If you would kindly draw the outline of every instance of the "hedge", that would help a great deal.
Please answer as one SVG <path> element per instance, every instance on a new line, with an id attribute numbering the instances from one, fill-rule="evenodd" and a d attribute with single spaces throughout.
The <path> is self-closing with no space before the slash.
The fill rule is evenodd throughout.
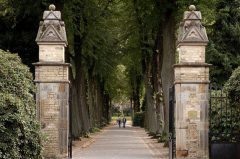
<path id="1" fill-rule="evenodd" d="M 36 108 L 34 100 L 34 86 L 33 79 L 28 67 L 22 64 L 21 59 L 15 54 L 10 54 L 12 53 L 0 50 L 0 159 L 17 159 L 24 158 L 31 159 L 37 159 L 41 158 L 42 147 L 41 142 L 40 128 L 36 118 L 35 112 Z"/>

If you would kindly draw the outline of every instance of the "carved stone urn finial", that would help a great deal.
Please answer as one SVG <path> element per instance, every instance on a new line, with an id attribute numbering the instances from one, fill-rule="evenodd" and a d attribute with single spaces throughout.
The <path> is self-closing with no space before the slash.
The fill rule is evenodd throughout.
<path id="1" fill-rule="evenodd" d="M 50 4 L 49 7 L 50 12 L 51 11 L 55 11 L 56 8 L 54 4 Z"/>
<path id="2" fill-rule="evenodd" d="M 190 5 L 189 8 L 190 11 L 196 11 L 196 6 L 194 5 Z"/>

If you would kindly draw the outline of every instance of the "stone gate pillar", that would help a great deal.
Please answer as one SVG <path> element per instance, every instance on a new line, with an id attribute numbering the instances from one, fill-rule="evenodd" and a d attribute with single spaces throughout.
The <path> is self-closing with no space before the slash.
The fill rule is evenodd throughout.
<path id="1" fill-rule="evenodd" d="M 55 5 L 49 5 L 49 11 L 44 11 L 43 17 L 43 21 L 41 21 L 37 36 L 36 41 L 39 46 L 39 62 L 34 63 L 35 67 L 35 81 L 37 88 L 36 98 L 37 106 L 37 116 L 40 122 L 41 126 L 41 130 L 47 139 L 45 144 L 44 142 L 44 158 L 55 158 L 59 159 L 63 158 L 67 158 L 68 142 L 68 107 L 69 85 L 68 72 L 69 64 L 65 64 L 65 49 L 67 42 L 65 27 L 64 23 L 61 19 L 61 15 L 60 11 L 55 11 Z"/>
<path id="2" fill-rule="evenodd" d="M 208 101 L 209 79 L 209 64 L 205 63 L 205 48 L 208 42 L 208 39 L 205 28 L 201 25 L 201 12 L 195 10 L 197 9 L 192 5 L 189 7 L 190 11 L 185 11 L 183 21 L 180 26 L 180 31 L 178 39 L 179 60 L 178 64 L 174 65 L 175 73 L 175 81 L 176 103 L 175 123 L 176 131 L 176 158 L 178 159 L 182 158 L 197 159 L 207 159 L 209 155 L 208 150 L 208 130 L 209 132 L 208 123 Z"/>

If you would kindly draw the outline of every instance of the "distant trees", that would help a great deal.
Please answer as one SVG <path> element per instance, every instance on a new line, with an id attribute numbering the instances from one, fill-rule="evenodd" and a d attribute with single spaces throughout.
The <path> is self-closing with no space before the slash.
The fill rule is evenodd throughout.
<path id="1" fill-rule="evenodd" d="M 132 93 L 130 95 L 130 99 L 133 101 L 134 113 L 140 112 L 141 110 L 145 110 L 145 126 L 152 134 L 163 133 L 163 131 L 168 131 L 168 89 L 173 83 L 173 71 L 172 66 L 175 62 L 175 34 L 176 20 L 175 22 L 176 5 L 174 1 L 162 1 L 148 0 L 146 1 L 136 0 L 130 1 L 122 1 L 123 6 L 121 14 L 123 15 L 122 19 L 124 19 L 122 24 L 120 25 L 122 30 L 122 45 L 124 49 L 122 49 L 125 55 L 124 61 L 127 61 L 126 66 Z"/>
<path id="2" fill-rule="evenodd" d="M 38 61 L 38 48 L 35 40 L 39 25 L 39 22 L 42 17 L 42 12 L 45 7 L 40 0 L 28 0 L 24 1 L 14 0 L 0 0 L 0 48 L 4 50 L 8 50 L 12 52 L 17 52 L 21 58 L 24 64 L 27 64 L 31 69 L 33 71 L 32 63 Z"/>
<path id="3" fill-rule="evenodd" d="M 35 92 L 32 76 L 27 66 L 23 65 L 20 59 L 17 55 L 6 52 L 0 49 L 0 158 L 5 159 L 33 158 L 36 159 L 41 158 L 41 152 L 42 148 L 41 143 L 41 138 L 39 125 L 36 120 L 35 108 L 35 102 L 33 97 Z"/>
<path id="4" fill-rule="evenodd" d="M 108 82 L 113 81 L 109 79 L 115 68 L 117 63 L 116 41 L 114 33 L 111 29 L 113 12 L 111 6 L 113 2 L 106 0 L 101 1 L 91 0 L 78 0 L 73 2 L 69 1 L 64 2 L 63 12 L 62 12 L 67 28 L 67 32 L 69 45 L 68 49 L 69 61 L 72 65 L 71 74 L 71 80 L 72 84 L 71 89 L 72 94 L 73 126 L 73 137 L 80 137 L 83 132 L 89 132 L 92 128 L 104 126 L 110 120 L 109 111 L 111 107 L 111 97 L 109 86 L 111 86 Z"/>

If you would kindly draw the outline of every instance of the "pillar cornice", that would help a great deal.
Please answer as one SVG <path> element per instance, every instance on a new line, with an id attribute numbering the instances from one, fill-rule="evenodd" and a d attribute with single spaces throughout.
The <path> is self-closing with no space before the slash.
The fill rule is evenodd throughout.
<path id="1" fill-rule="evenodd" d="M 70 85 L 70 81 L 68 80 L 34 80 L 35 83 L 69 83 Z"/>
<path id="2" fill-rule="evenodd" d="M 173 65 L 174 68 L 179 67 L 210 67 L 213 65 L 206 63 L 196 63 L 190 62 L 192 63 L 181 63 Z"/>
<path id="3" fill-rule="evenodd" d="M 36 62 L 38 63 L 33 63 L 34 66 L 66 66 L 70 67 L 71 65 L 72 64 L 61 62 Z"/>
<path id="4" fill-rule="evenodd" d="M 209 80 L 197 81 L 187 81 L 175 80 L 174 82 L 175 86 L 177 84 L 210 84 L 210 81 Z"/>

